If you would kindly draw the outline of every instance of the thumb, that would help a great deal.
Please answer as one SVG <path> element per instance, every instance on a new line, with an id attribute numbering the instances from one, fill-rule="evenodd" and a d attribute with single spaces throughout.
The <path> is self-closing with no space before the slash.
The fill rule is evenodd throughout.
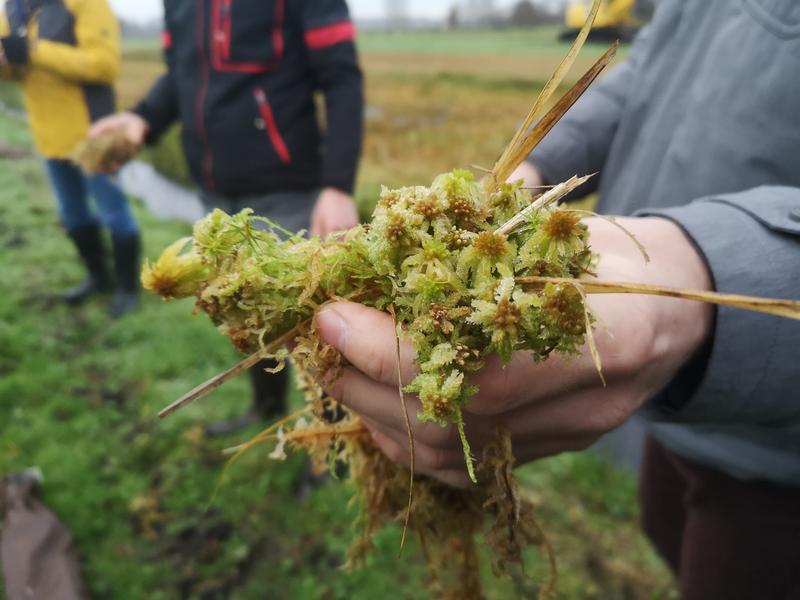
<path id="1" fill-rule="evenodd" d="M 346 302 L 339 302 L 327 306 L 321 310 L 316 319 L 319 334 L 325 341 L 339 351 L 347 360 L 353 366 L 373 380 L 390 385 L 397 385 L 397 345 L 394 325 L 391 316 L 382 312 L 356 303 Z M 401 371 L 403 383 L 409 383 L 416 374 L 418 370 L 413 360 L 414 352 L 410 344 L 401 340 L 400 345 Z"/>
<path id="2" fill-rule="evenodd" d="M 115 127 L 113 123 L 106 119 L 101 119 L 95 123 L 88 129 L 87 136 L 89 138 L 94 138 L 106 132 L 114 129 Z"/>

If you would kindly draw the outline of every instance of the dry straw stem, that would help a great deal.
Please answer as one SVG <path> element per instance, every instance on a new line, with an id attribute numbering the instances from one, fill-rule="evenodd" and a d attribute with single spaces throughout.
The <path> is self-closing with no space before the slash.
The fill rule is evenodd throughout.
<path id="1" fill-rule="evenodd" d="M 507 236 L 513 232 L 519 226 L 527 222 L 532 214 L 546 207 L 556 203 L 591 178 L 594 175 L 589 175 L 582 177 L 574 176 L 567 181 L 552 187 L 529 206 L 518 213 L 494 232 L 497 235 L 503 235 Z"/>
<path id="2" fill-rule="evenodd" d="M 159 418 L 164 418 L 212 392 L 231 379 L 253 367 L 259 362 L 293 340 L 299 332 L 308 323 L 302 323 L 271 343 L 266 345 L 260 350 L 249 356 L 239 363 L 196 387 L 158 413 Z"/>
<path id="3" fill-rule="evenodd" d="M 537 277 L 524 277 L 517 280 L 521 283 L 543 284 L 550 283 L 556 283 L 577 285 L 583 288 L 587 294 L 634 294 L 662 296 L 702 302 L 772 315 L 796 320 L 800 320 L 800 301 L 795 300 L 773 299 L 695 290 L 685 290 L 640 283 L 599 281 L 579 279 Z"/>
<path id="4" fill-rule="evenodd" d="M 402 379 L 401 357 L 400 350 L 401 346 L 396 313 L 394 305 L 390 305 L 389 310 L 393 322 L 395 338 L 395 348 L 396 370 L 398 381 L 398 392 L 401 403 L 409 444 L 410 463 L 409 484 L 409 491 L 408 500 L 402 533 L 399 553 L 402 555 L 409 526 L 413 499 L 413 494 L 415 470 L 415 454 L 414 439 L 406 400 L 404 392 L 404 385 Z"/>
<path id="5" fill-rule="evenodd" d="M 569 51 L 540 93 L 517 132 L 496 163 L 490 176 L 485 179 L 484 184 L 487 193 L 496 189 L 500 183 L 507 181 L 513 172 L 529 155 L 536 146 L 585 91 L 603 69 L 614 57 L 619 44 L 615 42 L 611 47 L 545 115 L 534 127 L 534 123 L 539 113 L 566 76 L 587 38 L 601 4 L 601 0 L 594 0 L 587 19 Z"/>

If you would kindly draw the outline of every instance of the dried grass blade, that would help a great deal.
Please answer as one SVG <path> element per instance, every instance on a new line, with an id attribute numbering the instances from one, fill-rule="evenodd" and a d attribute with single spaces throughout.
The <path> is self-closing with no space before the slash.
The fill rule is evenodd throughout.
<path id="1" fill-rule="evenodd" d="M 566 76 L 587 38 L 603 0 L 594 0 L 586 20 L 569 51 L 545 85 L 521 125 L 495 165 L 491 177 L 487 178 L 487 187 L 495 186 L 500 182 L 506 181 L 508 177 L 521 162 L 521 160 L 508 169 L 509 165 L 515 162 L 515 157 L 522 141 L 532 126 L 539 113 Z"/>
<path id="2" fill-rule="evenodd" d="M 578 81 L 541 119 L 521 142 L 518 151 L 521 157 L 516 163 L 510 163 L 506 168 L 510 167 L 506 179 L 533 150 L 583 94 L 615 56 L 620 42 L 615 42 L 606 52 Z"/>
<path id="3" fill-rule="evenodd" d="M 682 290 L 674 288 L 639 283 L 580 280 L 561 278 L 533 277 L 523 277 L 516 280 L 521 283 L 579 283 L 588 294 L 639 294 L 671 297 L 702 302 L 772 315 L 796 320 L 800 320 L 800 300 L 773 299 L 695 290 Z"/>
<path id="4" fill-rule="evenodd" d="M 400 348 L 400 339 L 398 329 L 398 324 L 394 305 L 388 306 L 394 326 L 395 340 L 395 349 L 396 367 L 398 382 L 398 392 L 401 402 L 402 409 L 409 442 L 410 463 L 409 486 L 409 492 L 407 505 L 400 545 L 400 557 L 402 555 L 409 526 L 412 508 L 415 470 L 415 453 L 414 440 L 406 399 L 404 393 L 403 387 Z"/>
<path id="5" fill-rule="evenodd" d="M 586 291 L 582 284 L 575 283 L 574 286 L 581 296 L 583 300 L 584 308 L 584 314 L 587 344 L 597 372 L 604 388 L 608 386 L 604 376 L 602 368 L 602 362 L 594 337 L 592 325 L 592 319 L 586 296 Z"/>
<path id="6" fill-rule="evenodd" d="M 518 213 L 494 232 L 496 235 L 508 235 L 513 232 L 516 228 L 525 223 L 532 214 L 541 209 L 557 202 L 592 177 L 594 175 L 589 175 L 582 177 L 574 176 L 567 181 L 553 187 L 546 192 L 530 205 Z"/>

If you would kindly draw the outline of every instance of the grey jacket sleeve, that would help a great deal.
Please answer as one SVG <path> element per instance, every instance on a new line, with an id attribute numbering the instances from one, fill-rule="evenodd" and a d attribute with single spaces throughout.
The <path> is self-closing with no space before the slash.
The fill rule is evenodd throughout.
<path id="1" fill-rule="evenodd" d="M 800 426 L 800 322 L 762 314 L 721 307 L 717 311 L 714 333 L 706 360 L 705 368 L 693 392 L 689 390 L 688 401 L 676 410 L 670 410 L 658 399 L 647 408 L 648 415 L 659 420 L 713 424 L 744 424 L 783 428 Z M 718 291 L 784 299 L 800 299 L 800 188 L 771 186 L 757 188 L 734 194 L 706 198 L 681 207 L 645 211 L 641 214 L 668 218 L 683 228 L 705 258 Z"/>
<path id="2" fill-rule="evenodd" d="M 553 184 L 565 181 L 574 175 L 583 175 L 602 171 L 626 103 L 627 97 L 635 78 L 640 58 L 646 50 L 651 27 L 646 27 L 637 37 L 626 60 L 615 68 L 587 91 L 536 148 L 529 159 L 536 166 L 546 183 Z M 598 180 L 595 176 L 576 192 L 581 196 L 595 192 Z"/>

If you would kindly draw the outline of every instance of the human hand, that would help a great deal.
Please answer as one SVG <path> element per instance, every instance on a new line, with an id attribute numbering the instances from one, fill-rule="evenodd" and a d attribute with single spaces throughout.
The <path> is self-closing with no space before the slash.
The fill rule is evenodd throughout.
<path id="1" fill-rule="evenodd" d="M 714 311 L 709 305 L 653 296 L 590 295 L 589 304 L 598 321 L 595 337 L 608 386 L 603 387 L 588 349 L 568 361 L 556 356 L 536 365 L 526 353 L 519 352 L 505 369 L 496 356 L 489 359 L 485 368 L 472 379 L 481 390 L 464 410 L 465 430 L 477 457 L 483 446 L 492 441 L 496 427 L 505 427 L 512 435 L 515 455 L 519 463 L 586 448 L 604 434 L 625 422 L 645 401 L 661 390 L 709 336 Z M 337 303 L 326 308 L 317 316 L 321 337 L 341 352 L 350 364 L 328 391 L 332 396 L 361 415 L 379 447 L 394 461 L 409 465 L 408 437 L 397 386 L 394 328 L 391 318 L 384 313 L 352 303 Z M 597 270 L 600 280 L 630 281 L 704 290 L 711 289 L 711 280 L 704 262 L 682 231 L 670 221 L 654 218 L 617 220 L 644 244 L 652 259 L 646 265 L 628 238 L 603 219 L 588 219 L 593 249 L 601 255 Z M 409 394 L 407 400 L 413 431 L 417 472 L 429 475 L 454 486 L 470 485 L 456 428 L 417 422 L 418 399 Z M 401 346 L 401 378 L 405 385 L 416 375 L 412 348 L 404 342 Z"/>
<path id="2" fill-rule="evenodd" d="M 320 194 L 311 216 L 310 236 L 323 237 L 332 232 L 349 230 L 359 223 L 358 213 L 352 196 L 334 188 L 324 188 Z"/>
<path id="3" fill-rule="evenodd" d="M 87 137 L 91 139 L 107 133 L 116 132 L 122 132 L 127 140 L 137 149 L 141 149 L 144 144 L 146 136 L 149 130 L 149 125 L 146 120 L 134 113 L 130 112 L 121 112 L 101 119 L 92 124 L 87 133 Z M 122 165 L 116 162 L 108 165 L 106 171 L 112 173 L 117 171 Z"/>

